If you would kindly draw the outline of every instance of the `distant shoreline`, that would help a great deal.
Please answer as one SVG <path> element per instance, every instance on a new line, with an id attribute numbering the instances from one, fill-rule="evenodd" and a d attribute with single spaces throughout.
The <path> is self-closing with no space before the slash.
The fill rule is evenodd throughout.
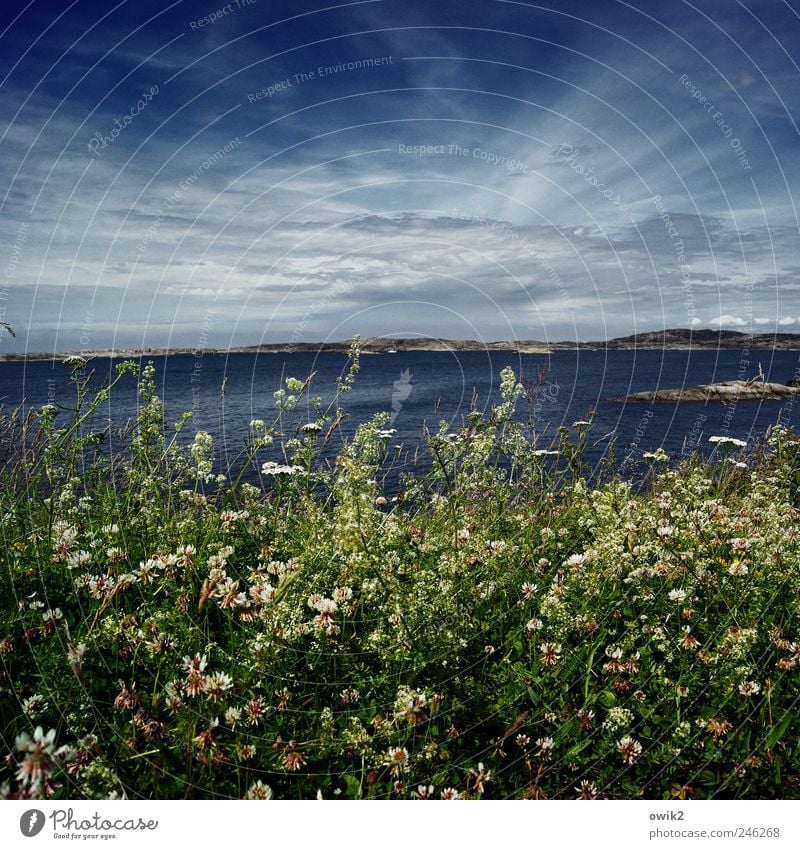
<path id="1" fill-rule="evenodd" d="M 361 352 L 365 354 L 389 354 L 395 352 L 447 352 L 492 351 L 525 354 L 548 354 L 560 351 L 589 350 L 733 350 L 751 351 L 762 350 L 800 350 L 800 334 L 748 334 L 737 331 L 670 329 L 598 341 L 581 342 L 571 341 L 545 342 L 534 340 L 490 341 L 414 338 L 369 337 L 361 340 Z M 119 359 L 187 355 L 200 356 L 242 353 L 260 354 L 281 353 L 348 353 L 351 343 L 347 340 L 331 342 L 275 343 L 244 346 L 235 346 L 225 349 L 205 348 L 155 348 L 84 351 L 15 353 L 0 354 L 0 362 L 55 360 L 78 355 L 88 359 L 109 358 Z"/>

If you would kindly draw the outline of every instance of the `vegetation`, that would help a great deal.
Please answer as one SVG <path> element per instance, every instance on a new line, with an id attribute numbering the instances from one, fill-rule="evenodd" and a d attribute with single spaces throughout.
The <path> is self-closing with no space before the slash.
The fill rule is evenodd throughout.
<path id="1" fill-rule="evenodd" d="M 502 373 L 502 401 L 486 416 L 473 412 L 460 430 L 430 434 L 431 471 L 388 489 L 386 473 L 396 455 L 385 414 L 361 424 L 329 469 L 318 458 L 342 416 L 316 402 L 314 421 L 297 420 L 312 381 L 291 379 L 276 396 L 273 422 L 252 421 L 242 466 L 260 469 L 261 486 L 215 474 L 213 439 L 201 431 L 187 445 L 184 418 L 170 435 L 149 366 L 139 376 L 140 410 L 123 454 L 108 455 L 92 416 L 114 386 L 93 393 L 84 362 L 71 359 L 77 403 L 71 412 L 45 406 L 33 419 L 4 418 L 1 439 L 0 690 L 2 795 L 7 798 L 707 798 L 798 798 L 800 794 L 800 724 L 796 721 L 800 654 L 800 438 L 775 426 L 757 452 L 744 456 L 740 442 L 718 436 L 714 463 L 695 457 L 673 468 L 661 450 L 653 454 L 646 486 L 637 489 L 613 473 L 587 483 L 582 462 L 591 423 L 577 422 L 545 449 L 514 413 L 525 392 L 510 369 Z M 338 385 L 337 403 L 353 384 L 359 366 L 356 342 L 349 373 Z M 124 363 L 115 379 L 136 368 Z"/>

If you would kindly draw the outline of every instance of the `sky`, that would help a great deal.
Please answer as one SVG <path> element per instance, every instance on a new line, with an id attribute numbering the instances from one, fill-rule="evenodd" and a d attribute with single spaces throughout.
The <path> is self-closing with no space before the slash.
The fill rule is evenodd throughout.
<path id="1" fill-rule="evenodd" d="M 724 328 L 763 333 L 800 330 L 800 222 L 794 190 L 800 185 L 800 6 L 796 0 L 609 0 L 549 2 L 420 0 L 172 2 L 5 2 L 0 17 L 0 316 L 17 334 L 0 333 L 0 353 L 161 347 L 223 348 L 235 345 L 348 339 L 352 334 L 476 339 L 597 340 L 667 327 Z"/>

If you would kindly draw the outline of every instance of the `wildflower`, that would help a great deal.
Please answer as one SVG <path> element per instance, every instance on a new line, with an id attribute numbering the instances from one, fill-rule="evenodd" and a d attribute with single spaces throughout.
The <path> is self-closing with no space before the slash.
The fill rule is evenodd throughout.
<path id="1" fill-rule="evenodd" d="M 349 587 L 343 586 L 345 587 L 336 587 L 333 593 L 333 597 L 334 601 L 340 604 L 344 603 L 352 599 L 352 589 Z"/>
<path id="2" fill-rule="evenodd" d="M 211 674 L 206 677 L 205 692 L 208 698 L 212 701 L 219 701 L 223 696 L 225 692 L 231 689 L 233 682 L 230 676 L 222 670 Z"/>
<path id="3" fill-rule="evenodd" d="M 273 792 L 271 788 L 260 780 L 258 780 L 250 786 L 244 798 L 247 800 L 269 800 L 273 799 Z"/>
<path id="4" fill-rule="evenodd" d="M 518 746 L 522 748 L 526 747 L 530 742 L 530 738 L 527 734 L 520 733 L 516 735 L 515 741 Z"/>
<path id="5" fill-rule="evenodd" d="M 291 750 L 284 755 L 283 762 L 284 768 L 290 771 L 298 771 L 307 763 L 306 759 L 303 753 Z"/>
<path id="6" fill-rule="evenodd" d="M 578 567 L 582 565 L 586 562 L 587 558 L 585 554 L 574 554 L 569 556 L 565 562 L 565 565 L 571 567 Z"/>
<path id="7" fill-rule="evenodd" d="M 300 429 L 303 433 L 312 434 L 316 434 L 322 431 L 322 427 L 319 423 L 310 422 L 303 425 Z"/>
<path id="8" fill-rule="evenodd" d="M 687 596 L 686 592 L 682 589 L 673 589 L 668 593 L 668 597 L 670 601 L 683 601 Z"/>
<path id="9" fill-rule="evenodd" d="M 758 694 L 760 691 L 760 686 L 757 682 L 751 681 L 745 681 L 737 687 L 739 693 L 744 696 L 749 696 Z"/>
<path id="10" fill-rule="evenodd" d="M 452 788 L 445 788 L 441 793 L 441 799 L 446 800 L 458 800 L 460 797 L 460 793 L 456 789 L 451 787 Z"/>
<path id="11" fill-rule="evenodd" d="M 35 730 L 32 738 L 25 732 L 17 736 L 15 740 L 15 750 L 25 756 L 19 767 L 16 778 L 25 786 L 32 788 L 34 797 L 40 797 L 44 791 L 46 783 L 58 765 L 70 752 L 69 747 L 65 746 L 56 748 L 55 743 L 56 730 L 52 729 L 45 734 L 39 725 Z"/>
<path id="12" fill-rule="evenodd" d="M 580 785 L 576 788 L 579 800 L 592 800 L 597 799 L 598 791 L 595 785 L 589 781 L 583 780 Z"/>
<path id="13" fill-rule="evenodd" d="M 535 754 L 544 760 L 547 760 L 551 757 L 554 746 L 554 741 L 552 737 L 545 737 L 536 739 L 537 750 Z"/>
<path id="14" fill-rule="evenodd" d="M 630 765 L 641 755 L 643 749 L 641 743 L 627 735 L 618 740 L 617 749 L 623 757 L 625 764 Z"/>
<path id="15" fill-rule="evenodd" d="M 412 794 L 421 800 L 425 800 L 429 799 L 433 796 L 434 790 L 434 785 L 426 785 L 420 784 Z"/>
<path id="16" fill-rule="evenodd" d="M 613 731 L 621 727 L 628 726 L 632 722 L 634 714 L 629 710 L 620 706 L 615 706 L 610 708 L 606 717 L 603 723 L 603 728 Z"/>
<path id="17" fill-rule="evenodd" d="M 725 719 L 718 718 L 714 718 L 708 722 L 707 727 L 711 733 L 715 742 L 717 742 L 729 732 L 733 727 L 732 723 Z"/>
<path id="18" fill-rule="evenodd" d="M 711 444 L 726 445 L 730 445 L 734 447 L 743 448 L 747 445 L 746 441 L 726 436 L 711 436 L 708 440 Z"/>
<path id="19" fill-rule="evenodd" d="M 521 589 L 523 596 L 524 600 L 530 600 L 534 596 L 538 589 L 538 585 L 526 582 L 522 584 Z"/>
<path id="20" fill-rule="evenodd" d="M 418 724 L 425 719 L 426 715 L 425 709 L 427 705 L 427 697 L 425 692 L 413 690 L 407 687 L 399 687 L 397 695 L 394 705 L 395 718 L 400 717 L 404 718 L 412 725 Z"/>
<path id="21" fill-rule="evenodd" d="M 264 476 L 293 475 L 300 473 L 304 471 L 303 467 L 298 465 L 291 465 L 279 464 L 272 461 L 263 463 L 261 471 Z"/>
<path id="22" fill-rule="evenodd" d="M 561 658 L 561 645 L 552 643 L 542 643 L 540 646 L 541 655 L 540 659 L 543 665 L 555 665 Z"/>
<path id="23" fill-rule="evenodd" d="M 233 730 L 241 719 L 242 713 L 241 709 L 237 707 L 230 707 L 225 710 L 224 716 L 225 724 Z"/>
<path id="24" fill-rule="evenodd" d="M 77 355 L 70 355 L 63 360 L 62 363 L 73 371 L 79 370 L 85 367 L 87 363 L 87 360 L 81 356 Z"/>
<path id="25" fill-rule="evenodd" d="M 468 778 L 473 784 L 475 789 L 479 794 L 483 794 L 485 789 L 484 785 L 491 780 L 491 771 L 485 769 L 483 763 L 479 763 L 477 770 L 471 770 L 468 774 Z"/>
<path id="26" fill-rule="evenodd" d="M 340 693 L 339 698 L 342 705 L 356 704 L 360 699 L 360 694 L 358 690 L 354 688 L 347 688 Z"/>
<path id="27" fill-rule="evenodd" d="M 531 618 L 526 624 L 526 630 L 530 633 L 539 630 L 543 627 L 543 623 L 541 619 L 537 618 Z"/>
<path id="28" fill-rule="evenodd" d="M 250 423 L 250 428 L 257 433 L 262 432 L 265 428 L 265 422 L 260 419 L 253 419 Z"/>
<path id="29" fill-rule="evenodd" d="M 248 701 L 245 709 L 246 711 L 248 724 L 253 725 L 258 724 L 266 712 L 266 708 L 262 698 L 259 696 Z"/>
<path id="30" fill-rule="evenodd" d="M 408 764 L 409 754 L 407 749 L 396 747 L 388 750 L 384 758 L 383 764 L 391 767 L 391 774 L 395 777 L 399 778 L 402 773 L 406 771 Z"/>
<path id="31" fill-rule="evenodd" d="M 593 710 L 580 709 L 577 713 L 577 717 L 582 730 L 590 730 L 593 726 L 593 722 L 595 715 Z"/>
<path id="32" fill-rule="evenodd" d="M 657 536 L 664 538 L 668 538 L 674 535 L 675 529 L 667 524 L 663 526 L 659 526 L 656 530 Z"/>
<path id="33" fill-rule="evenodd" d="M 48 709 L 49 705 L 45 698 L 39 694 L 34 695 L 25 699 L 22 703 L 22 710 L 29 719 L 33 719 L 42 714 Z"/>
<path id="34" fill-rule="evenodd" d="M 204 691 L 206 684 L 206 676 L 202 674 L 206 667 L 207 661 L 206 655 L 201 656 L 196 654 L 191 658 L 187 656 L 183 658 L 184 670 L 187 674 L 186 689 L 187 695 L 194 696 Z"/>
<path id="35" fill-rule="evenodd" d="M 205 431 L 198 431 L 195 435 L 194 441 L 189 450 L 189 452 L 195 465 L 193 472 L 195 478 L 199 480 L 207 480 L 211 474 L 213 465 L 213 440 L 210 434 Z"/>
<path id="36" fill-rule="evenodd" d="M 700 644 L 696 637 L 690 633 L 691 629 L 690 626 L 685 626 L 685 635 L 680 641 L 682 646 L 687 649 L 696 649 Z"/>
<path id="37" fill-rule="evenodd" d="M 645 452 L 642 458 L 654 460 L 660 462 L 665 462 L 669 460 L 669 456 L 661 446 L 654 452 Z"/>
<path id="38" fill-rule="evenodd" d="M 314 607 L 319 611 L 318 615 L 314 618 L 313 623 L 317 626 L 325 629 L 330 633 L 334 628 L 334 617 L 338 607 L 337 603 L 331 599 L 321 598 Z"/>
<path id="39" fill-rule="evenodd" d="M 747 566 L 743 563 L 737 560 L 734 560 L 729 567 L 727 571 L 730 575 L 735 576 L 743 576 L 748 574 L 749 570 Z"/>

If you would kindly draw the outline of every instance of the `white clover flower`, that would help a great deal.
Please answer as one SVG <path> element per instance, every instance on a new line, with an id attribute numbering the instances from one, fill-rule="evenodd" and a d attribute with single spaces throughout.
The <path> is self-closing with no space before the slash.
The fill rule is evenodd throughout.
<path id="1" fill-rule="evenodd" d="M 623 757 L 624 762 L 629 765 L 633 763 L 641 754 L 643 750 L 642 744 L 631 737 L 627 735 L 618 740 L 617 749 Z"/>
<path id="2" fill-rule="evenodd" d="M 575 567 L 583 565 L 588 559 L 586 554 L 571 554 L 565 562 L 565 566 Z"/>
<path id="3" fill-rule="evenodd" d="M 668 593 L 668 597 L 670 601 L 683 601 L 687 596 L 686 592 L 682 589 L 673 589 Z"/>
<path id="4" fill-rule="evenodd" d="M 273 800 L 273 792 L 269 785 L 264 784 L 260 779 L 253 784 L 249 788 L 244 798 L 247 800 Z"/>
<path id="5" fill-rule="evenodd" d="M 760 686 L 757 682 L 748 680 L 739 685 L 738 691 L 741 695 L 746 696 L 757 695 L 760 691 Z"/>

